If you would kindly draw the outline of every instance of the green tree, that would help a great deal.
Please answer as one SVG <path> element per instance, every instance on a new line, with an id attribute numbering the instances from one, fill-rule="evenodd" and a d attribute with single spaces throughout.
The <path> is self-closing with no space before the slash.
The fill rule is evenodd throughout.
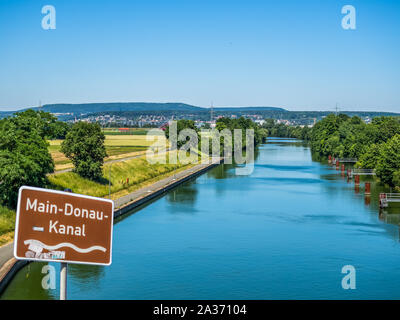
<path id="1" fill-rule="evenodd" d="M 57 121 L 51 124 L 50 134 L 51 133 L 48 137 L 50 139 L 65 139 L 71 127 L 68 123 L 60 121 Z"/>
<path id="2" fill-rule="evenodd" d="M 381 154 L 379 158 L 378 162 L 376 166 L 376 171 L 377 175 L 383 183 L 389 184 L 391 186 L 395 185 L 394 179 L 398 177 L 397 171 L 400 170 L 400 134 L 397 134 L 387 142 L 381 146 Z"/>
<path id="3" fill-rule="evenodd" d="M 377 144 L 373 144 L 369 146 L 361 156 L 356 164 L 356 167 L 361 168 L 370 169 L 374 169 L 376 166 L 381 156 L 381 145 Z"/>
<path id="4" fill-rule="evenodd" d="M 48 183 L 46 175 L 54 171 L 54 162 L 48 150 L 48 144 L 44 138 L 44 128 L 41 119 L 41 115 L 33 111 L 29 112 L 19 113 L 15 116 L 0 121 L 0 202 L 11 207 L 15 207 L 17 201 L 19 188 L 23 185 L 41 187 L 45 187 Z"/>
<path id="5" fill-rule="evenodd" d="M 83 177 L 93 180 L 99 180 L 102 176 L 102 166 L 104 162 L 104 158 L 107 156 L 104 143 L 105 139 L 105 136 L 101 129 L 100 125 L 96 123 L 79 122 L 74 124 L 61 145 L 61 152 L 63 152 L 67 158 L 71 159 L 71 160 L 74 165 L 74 171 Z"/>
<path id="6" fill-rule="evenodd" d="M 176 121 L 176 126 L 177 130 L 176 134 L 177 134 L 176 138 L 178 139 L 180 132 L 185 129 L 190 129 L 195 131 L 193 132 L 196 132 L 198 140 L 199 145 L 200 145 L 200 141 L 198 133 L 198 130 L 193 120 L 187 120 L 184 119 Z M 190 137 L 187 137 L 185 141 L 182 141 L 178 140 L 177 142 L 177 146 L 178 150 L 180 148 L 187 143 L 190 139 Z M 168 124 L 165 131 L 165 135 L 167 139 L 170 139 L 171 137 L 172 132 L 170 132 L 171 128 Z"/>

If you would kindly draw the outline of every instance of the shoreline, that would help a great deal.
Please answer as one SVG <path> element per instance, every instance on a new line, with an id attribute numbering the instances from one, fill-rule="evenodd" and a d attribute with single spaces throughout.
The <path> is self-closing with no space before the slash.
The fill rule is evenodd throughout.
<path id="1" fill-rule="evenodd" d="M 191 179 L 199 176 L 222 163 L 223 158 L 221 157 L 211 159 L 211 163 L 202 164 L 198 164 L 193 167 L 186 169 L 171 176 L 158 181 L 149 186 L 140 189 L 114 200 L 115 207 L 114 212 L 114 219 L 121 217 L 128 213 L 132 210 L 146 203 L 170 190 Z M 18 260 L 13 257 L 13 241 L 0 246 L 0 296 L 6 288 L 16 273 L 27 264 L 31 261 L 23 260 Z"/>

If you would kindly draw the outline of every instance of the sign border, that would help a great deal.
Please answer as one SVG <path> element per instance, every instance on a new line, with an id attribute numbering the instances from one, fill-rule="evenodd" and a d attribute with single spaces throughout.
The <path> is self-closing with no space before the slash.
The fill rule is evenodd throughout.
<path id="1" fill-rule="evenodd" d="M 101 198 L 90 196 L 56 190 L 27 186 L 20 186 L 18 194 L 18 201 L 17 206 L 15 227 L 14 236 L 14 244 L 13 253 L 15 258 L 19 260 L 25 260 L 41 262 L 54 262 L 74 264 L 99 265 L 108 266 L 112 264 L 112 250 L 113 238 L 114 216 L 114 201 L 110 199 Z M 19 257 L 17 254 L 17 245 L 19 220 L 20 216 L 21 194 L 24 189 L 30 190 L 46 192 L 59 194 L 100 201 L 108 202 L 112 204 L 111 226 L 110 257 L 109 263 L 82 262 L 68 260 L 56 259 L 41 259 L 35 258 Z"/>

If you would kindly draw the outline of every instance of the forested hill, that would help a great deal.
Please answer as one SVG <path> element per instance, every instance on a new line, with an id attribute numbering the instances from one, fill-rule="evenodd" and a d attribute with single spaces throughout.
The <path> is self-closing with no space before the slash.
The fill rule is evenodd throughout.
<path id="1" fill-rule="evenodd" d="M 166 111 L 199 112 L 204 108 L 182 103 L 163 103 L 129 102 L 127 103 L 98 103 L 76 104 L 48 104 L 41 107 L 41 110 L 48 112 L 55 113 L 66 113 L 83 114 L 99 112 L 132 111 Z M 37 107 L 32 109 L 38 109 Z"/>
<path id="2" fill-rule="evenodd" d="M 96 103 L 74 104 L 47 104 L 41 107 L 40 110 L 53 113 L 67 113 L 82 114 L 104 112 L 124 112 L 128 111 L 137 112 L 158 112 L 156 111 L 164 112 L 168 111 L 175 112 L 190 112 L 192 113 L 209 112 L 209 108 L 200 107 L 182 103 L 159 103 L 137 102 L 129 102 L 125 103 Z M 215 107 L 216 111 L 230 112 L 229 111 L 235 112 L 244 111 L 269 111 L 286 112 L 286 110 L 282 108 L 270 107 Z M 40 107 L 34 107 L 30 109 L 36 110 Z M 19 111 L 23 111 L 30 108 L 25 108 Z"/>

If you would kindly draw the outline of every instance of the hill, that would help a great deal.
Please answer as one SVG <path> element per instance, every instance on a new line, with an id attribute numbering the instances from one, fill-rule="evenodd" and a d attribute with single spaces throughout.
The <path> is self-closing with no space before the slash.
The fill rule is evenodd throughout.
<path id="1" fill-rule="evenodd" d="M 193 112 L 200 111 L 202 108 L 182 103 L 154 103 L 136 102 L 131 103 L 97 103 L 75 104 L 50 104 L 42 106 L 40 109 L 44 111 L 54 113 L 65 113 L 84 114 L 97 112 L 126 111 L 191 111 Z M 40 108 L 31 108 L 34 109 L 38 109 Z"/>

